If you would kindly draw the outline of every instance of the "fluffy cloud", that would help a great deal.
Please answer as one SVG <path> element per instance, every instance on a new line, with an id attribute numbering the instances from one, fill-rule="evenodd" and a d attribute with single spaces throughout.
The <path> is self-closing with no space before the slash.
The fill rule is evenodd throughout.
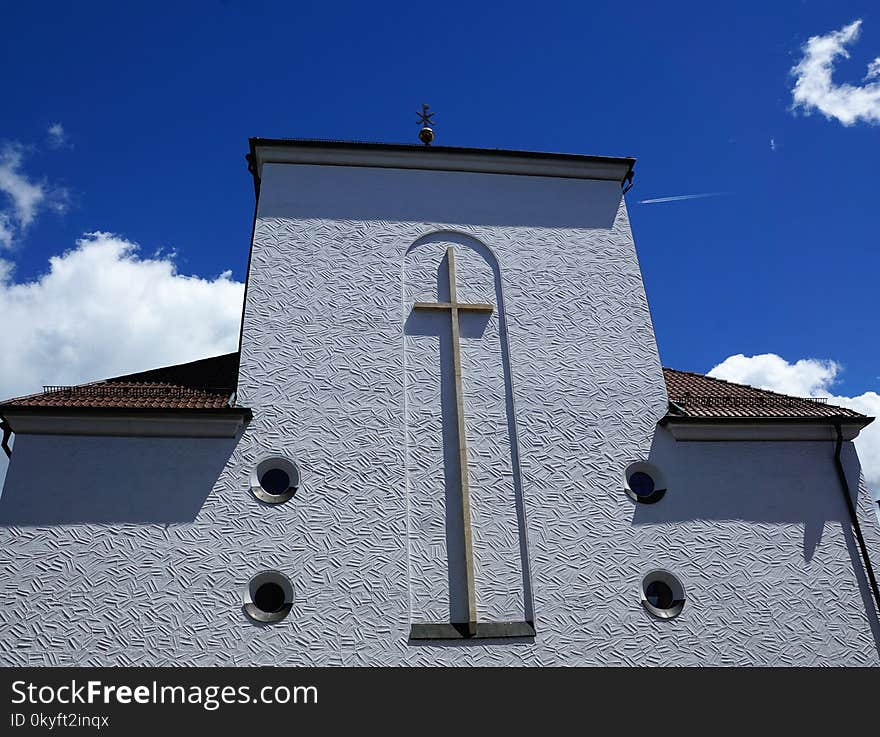
<path id="1" fill-rule="evenodd" d="M 853 397 L 837 395 L 830 391 L 842 368 L 837 362 L 817 359 L 801 359 L 792 364 L 776 354 L 764 354 L 752 356 L 738 354 L 729 357 L 713 368 L 708 375 L 718 378 L 796 396 L 812 396 L 827 397 L 829 403 L 847 407 L 872 417 L 880 417 L 880 394 L 872 391 Z M 880 493 L 880 418 L 859 433 L 855 442 L 866 480 L 876 496 Z"/>
<path id="2" fill-rule="evenodd" d="M 823 35 L 810 37 L 803 48 L 803 58 L 791 71 L 796 80 L 793 90 L 793 109 L 801 108 L 808 113 L 815 109 L 830 119 L 836 119 L 844 125 L 850 125 L 861 120 L 870 123 L 880 123 L 880 82 L 872 82 L 880 73 L 880 56 L 870 62 L 863 85 L 837 84 L 831 79 L 837 57 L 849 58 L 846 46 L 858 40 L 862 20 L 857 20 L 837 31 Z"/>
<path id="3" fill-rule="evenodd" d="M 229 271 L 211 279 L 180 275 L 172 257 L 141 258 L 136 244 L 107 233 L 91 233 L 79 240 L 75 248 L 51 259 L 49 271 L 34 281 L 16 284 L 9 262 L 0 262 L 0 313 L 3 317 L 5 348 L 0 354 L 0 399 L 38 391 L 42 384 L 73 384 L 233 351 L 237 346 L 244 285 L 231 279 Z"/>
<path id="4" fill-rule="evenodd" d="M 814 359 L 801 359 L 792 364 L 776 354 L 764 354 L 748 357 L 742 354 L 738 354 L 729 357 L 712 369 L 708 375 L 726 380 L 797 396 L 828 396 L 828 387 L 834 382 L 841 368 L 835 361 Z"/>

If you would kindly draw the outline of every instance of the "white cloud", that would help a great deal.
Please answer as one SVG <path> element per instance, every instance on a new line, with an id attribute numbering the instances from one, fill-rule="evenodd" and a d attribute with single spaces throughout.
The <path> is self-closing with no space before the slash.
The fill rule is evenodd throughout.
<path id="1" fill-rule="evenodd" d="M 803 359 L 790 363 L 778 355 L 770 353 L 747 357 L 742 354 L 730 356 L 711 370 L 708 375 L 726 380 L 797 396 L 827 396 L 828 387 L 833 383 L 842 367 L 834 361 L 814 359 Z"/>
<path id="2" fill-rule="evenodd" d="M 232 280 L 228 271 L 211 280 L 178 274 L 172 257 L 140 258 L 137 245 L 109 233 L 91 233 L 78 240 L 75 248 L 50 259 L 50 271 L 32 282 L 15 283 L 9 263 L 0 261 L 0 313 L 3 317 L 3 349 L 0 353 L 0 399 L 8 398 L 40 390 L 42 384 L 73 384 L 229 352 L 237 348 L 244 284 Z"/>
<path id="3" fill-rule="evenodd" d="M 25 147 L 15 142 L 8 142 L 0 146 L 0 248 L 11 249 L 16 241 L 34 221 L 40 210 L 47 208 L 59 213 L 65 212 L 68 206 L 69 194 L 65 188 L 50 186 L 45 180 L 36 181 L 24 172 L 22 166 L 24 159 Z"/>
<path id="4" fill-rule="evenodd" d="M 40 203 L 45 199 L 46 193 L 42 184 L 32 182 L 21 170 L 23 155 L 23 147 L 17 144 L 8 143 L 0 151 L 0 189 L 11 201 L 12 211 L 4 213 L 9 220 L 16 219 L 18 227 L 25 228 L 33 221 Z"/>
<path id="5" fill-rule="evenodd" d="M 804 359 L 791 363 L 776 354 L 764 354 L 752 356 L 737 354 L 727 358 L 707 373 L 711 376 L 795 396 L 810 396 L 827 397 L 829 403 L 849 408 L 870 416 L 880 418 L 880 395 L 871 390 L 855 397 L 836 395 L 830 391 L 842 368 L 840 364 L 832 360 Z M 866 480 L 875 495 L 880 494 L 880 419 L 861 430 L 855 442 Z"/>
<path id="6" fill-rule="evenodd" d="M 777 145 L 774 138 L 771 137 L 769 143 L 770 148 L 771 152 L 775 152 L 777 149 Z"/>
<path id="7" fill-rule="evenodd" d="M 790 72 L 797 78 L 793 89 L 793 109 L 802 108 L 808 115 L 814 108 L 830 119 L 835 119 L 847 126 L 862 120 L 871 123 L 880 123 L 880 83 L 870 81 L 880 75 L 880 56 L 870 63 L 863 85 L 837 84 L 831 79 L 837 57 L 849 58 L 846 46 L 856 41 L 860 35 L 861 20 L 859 19 L 837 31 L 833 31 L 823 36 L 811 36 L 803 47 L 804 57 Z"/>
<path id="8" fill-rule="evenodd" d="M 58 148 L 64 146 L 66 142 L 66 133 L 61 123 L 57 122 L 49 126 L 47 130 L 49 146 L 53 148 Z"/>

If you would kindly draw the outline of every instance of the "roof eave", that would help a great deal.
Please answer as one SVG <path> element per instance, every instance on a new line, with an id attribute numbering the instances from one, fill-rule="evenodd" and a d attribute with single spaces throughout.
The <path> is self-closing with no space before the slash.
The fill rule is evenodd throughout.
<path id="1" fill-rule="evenodd" d="M 249 423 L 253 416 L 251 409 L 242 407 L 200 408 L 91 407 L 0 407 L 0 415 L 16 434 L 99 435 L 146 437 L 233 437 Z"/>
<path id="2" fill-rule="evenodd" d="M 766 423 L 773 424 L 822 424 L 833 425 L 841 423 L 857 425 L 862 428 L 872 423 L 876 418 L 868 416 L 835 415 L 831 416 L 809 417 L 719 417 L 668 414 L 659 420 L 658 424 L 665 425 L 671 422 L 684 424 L 747 423 L 762 424 Z"/>
<path id="3" fill-rule="evenodd" d="M 691 417 L 666 414 L 657 424 L 666 428 L 677 441 L 833 441 L 837 439 L 837 428 L 841 430 L 843 439 L 849 441 L 855 439 L 863 428 L 872 422 L 874 418 L 865 416 L 807 417 Z"/>
<path id="4" fill-rule="evenodd" d="M 229 406 L 223 407 L 137 407 L 103 406 L 90 407 L 86 406 L 50 405 L 0 405 L 0 415 L 7 416 L 12 416 L 28 414 L 50 414 L 58 412 L 112 414 L 138 413 L 145 414 L 151 413 L 162 414 L 175 413 L 234 414 L 251 417 L 253 412 L 250 408 Z"/>
<path id="5" fill-rule="evenodd" d="M 623 184 L 631 179 L 636 159 L 631 157 L 617 157 L 496 149 L 307 139 L 283 139 L 252 137 L 249 141 L 248 168 L 254 178 L 255 194 L 259 195 L 262 167 L 263 163 L 317 164 L 456 171 L 611 180 Z M 263 154 L 273 149 L 275 153 L 270 156 Z"/>

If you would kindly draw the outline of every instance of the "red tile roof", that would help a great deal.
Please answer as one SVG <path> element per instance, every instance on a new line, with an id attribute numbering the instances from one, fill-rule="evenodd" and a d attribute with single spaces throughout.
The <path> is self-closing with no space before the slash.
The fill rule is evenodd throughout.
<path id="1" fill-rule="evenodd" d="M 43 392 L 0 403 L 0 410 L 16 408 L 109 408 L 161 410 L 172 409 L 220 409 L 232 407 L 232 396 L 237 388 L 238 352 L 196 361 L 117 377 L 84 385 L 65 387 L 46 387 Z"/>
<path id="2" fill-rule="evenodd" d="M 0 403 L 0 413 L 5 409 L 50 408 L 111 408 L 156 410 L 173 409 L 230 409 L 237 384 L 239 356 L 237 352 L 192 362 L 126 375 L 88 384 L 68 387 L 47 387 L 44 392 Z M 871 421 L 868 417 L 852 410 L 827 404 L 823 400 L 799 398 L 708 377 L 704 375 L 663 368 L 670 405 L 669 417 L 700 419 L 741 420 L 851 418 L 856 421 Z"/>
<path id="3" fill-rule="evenodd" d="M 825 418 L 850 418 L 857 421 L 872 420 L 866 416 L 852 410 L 829 404 L 822 398 L 800 398 L 713 378 L 700 374 L 663 368 L 670 408 L 669 417 L 729 420 L 804 419 L 813 421 Z"/>

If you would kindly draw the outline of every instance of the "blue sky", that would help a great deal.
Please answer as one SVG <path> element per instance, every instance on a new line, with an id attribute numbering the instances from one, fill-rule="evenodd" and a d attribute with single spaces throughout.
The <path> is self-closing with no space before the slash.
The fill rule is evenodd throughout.
<path id="1" fill-rule="evenodd" d="M 248 136 L 307 137 L 416 142 L 416 110 L 427 101 L 436 112 L 437 144 L 637 156 L 635 186 L 627 198 L 663 364 L 704 373 L 734 354 L 777 354 L 789 363 L 812 358 L 837 362 L 824 387 L 836 395 L 853 397 L 880 389 L 880 350 L 876 341 L 876 284 L 880 268 L 878 186 L 880 126 L 865 117 L 848 125 L 815 109 L 793 112 L 793 68 L 802 58 L 808 37 L 829 34 L 861 18 L 861 34 L 834 63 L 834 81 L 864 87 L 867 65 L 880 54 L 880 13 L 875 2 L 683 3 L 346 3 L 318 4 L 227 1 L 207 3 L 6 3 L 0 10 L 0 23 L 7 31 L 0 52 L 0 142 L 18 152 L 17 172 L 42 187 L 43 203 L 27 224 L 11 222 L 14 232 L 0 252 L 14 285 L 42 279 L 50 258 L 71 250 L 84 233 L 102 231 L 140 245 L 142 257 L 173 252 L 178 273 L 235 282 L 244 279 L 253 207 L 253 187 L 244 162 Z M 77 348 L 68 344 L 56 357 L 48 349 L 30 369 L 34 385 L 61 380 L 56 371 Z M 642 205 L 640 200 L 699 193 L 725 193 L 712 197 Z M 160 351 L 137 353 L 138 369 L 163 362 Z"/>

